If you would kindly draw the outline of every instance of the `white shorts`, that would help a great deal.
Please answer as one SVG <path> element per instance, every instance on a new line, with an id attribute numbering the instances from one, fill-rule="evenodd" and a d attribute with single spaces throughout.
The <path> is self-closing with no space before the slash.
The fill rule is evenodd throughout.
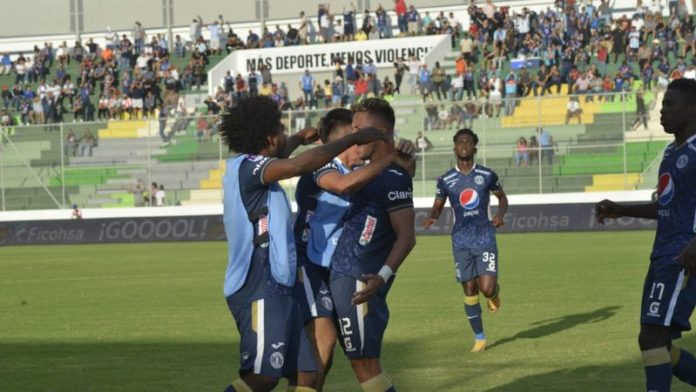
<path id="1" fill-rule="evenodd" d="M 210 49 L 215 50 L 219 49 L 220 47 L 220 40 L 218 39 L 211 39 L 210 42 Z"/>
<path id="2" fill-rule="evenodd" d="M 132 102 L 132 107 L 135 109 L 142 109 L 143 107 L 143 100 L 141 99 L 133 99 Z"/>

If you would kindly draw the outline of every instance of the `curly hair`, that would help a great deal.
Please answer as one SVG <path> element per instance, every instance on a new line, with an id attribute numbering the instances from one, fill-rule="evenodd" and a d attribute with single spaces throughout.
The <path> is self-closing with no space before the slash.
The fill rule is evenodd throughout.
<path id="1" fill-rule="evenodd" d="M 257 154 L 268 146 L 268 137 L 275 135 L 283 130 L 283 126 L 281 122 L 281 113 L 276 102 L 269 97 L 263 96 L 253 96 L 239 100 L 237 107 L 231 109 L 222 115 L 219 133 L 230 150 L 238 153 Z"/>
<path id="2" fill-rule="evenodd" d="M 456 143 L 458 137 L 462 135 L 470 135 L 474 142 L 474 145 L 477 145 L 479 141 L 478 136 L 471 129 L 467 128 L 463 128 L 463 129 L 458 130 L 453 137 L 453 142 Z"/>
<path id="3" fill-rule="evenodd" d="M 393 109 L 386 100 L 378 98 L 368 98 L 352 106 L 353 113 L 366 112 L 381 118 L 390 129 L 393 130 L 395 125 L 395 114 Z"/>
<path id="4" fill-rule="evenodd" d="M 345 125 L 350 125 L 352 122 L 352 118 L 353 114 L 349 109 L 337 108 L 328 112 L 321 120 L 319 124 L 319 133 L 322 143 L 326 144 L 330 135 L 338 126 Z"/>

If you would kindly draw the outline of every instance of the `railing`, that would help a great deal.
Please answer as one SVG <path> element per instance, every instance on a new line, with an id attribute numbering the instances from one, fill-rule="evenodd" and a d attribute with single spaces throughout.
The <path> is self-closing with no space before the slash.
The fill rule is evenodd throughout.
<path id="1" fill-rule="evenodd" d="M 633 130 L 631 124 L 635 117 L 635 95 L 613 96 L 615 103 L 585 103 L 582 96 L 579 101 L 585 112 L 581 115 L 582 125 L 575 116 L 566 124 L 567 95 L 553 95 L 507 103 L 512 115 L 505 116 L 505 99 L 501 103 L 501 115 L 496 118 L 497 106 L 491 106 L 493 116 L 483 114 L 447 116 L 434 113 L 430 105 L 436 104 L 438 111 L 450 112 L 454 104 L 450 101 L 422 102 L 414 98 L 398 97 L 391 101 L 397 116 L 396 132 L 399 137 L 412 140 L 423 149 L 417 155 L 417 170 L 414 180 L 414 196 L 433 197 L 436 179 L 457 163 L 452 148 L 452 138 L 457 128 L 472 127 L 480 138 L 476 162 L 495 170 L 509 194 L 627 190 L 649 187 L 653 179 L 645 177 L 665 146 L 666 140 L 654 113 L 648 122 L 648 129 Z M 221 203 L 221 177 L 224 172 L 224 160 L 230 155 L 214 130 L 215 117 L 195 116 L 166 119 L 114 120 L 4 127 L 0 133 L 0 206 L 3 210 L 69 208 L 73 204 L 83 207 L 151 206 L 159 204 L 158 190 L 151 189 L 153 182 L 164 186 L 164 205 L 195 205 Z M 283 112 L 283 120 L 291 133 L 308 126 L 316 126 L 329 107 L 320 109 Z M 553 136 L 553 145 L 517 147 L 519 137 L 545 139 L 536 129 L 540 126 Z M 463 108 L 482 104 L 484 114 L 491 101 L 463 101 L 456 104 Z M 295 180 L 289 180 L 282 183 L 293 197 Z M 94 137 L 94 144 L 86 134 L 88 130 Z M 75 138 L 67 137 L 72 130 Z M 646 94 L 646 102 L 653 98 Z"/>

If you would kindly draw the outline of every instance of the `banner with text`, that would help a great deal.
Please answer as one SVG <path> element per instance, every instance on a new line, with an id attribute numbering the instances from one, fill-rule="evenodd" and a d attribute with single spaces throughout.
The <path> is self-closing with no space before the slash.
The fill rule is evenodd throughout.
<path id="1" fill-rule="evenodd" d="M 305 70 L 316 71 L 333 71 L 335 67 L 335 59 L 340 58 L 344 64 L 351 58 L 355 65 L 359 62 L 364 64 L 370 62 L 379 68 L 388 67 L 393 67 L 393 63 L 399 58 L 409 59 L 413 55 L 420 61 L 435 47 L 443 46 L 449 49 L 451 38 L 447 35 L 427 36 L 333 43 L 244 50 L 236 50 L 209 71 L 209 87 L 218 86 L 228 70 L 234 75 L 239 73 L 245 76 L 254 68 L 257 72 L 261 64 L 265 65 L 275 74 L 301 73 Z"/>
<path id="2" fill-rule="evenodd" d="M 225 240 L 225 236 L 222 215 L 206 216 L 139 218 L 100 219 L 53 221 L 0 222 L 0 246 L 16 245 L 67 244 L 148 242 L 195 241 L 218 241 Z M 656 226 L 655 221 L 635 218 L 624 218 L 616 220 L 608 220 L 605 225 L 599 225 L 594 220 L 594 204 L 558 204 L 556 205 L 529 205 L 511 206 L 505 218 L 505 225 L 497 231 L 503 233 L 625 230 L 653 230 Z M 453 214 L 451 209 L 445 209 L 438 222 L 426 230 L 422 230 L 421 223 L 429 213 L 429 208 L 416 208 L 416 235 L 436 235 L 449 234 L 453 224 Z"/>

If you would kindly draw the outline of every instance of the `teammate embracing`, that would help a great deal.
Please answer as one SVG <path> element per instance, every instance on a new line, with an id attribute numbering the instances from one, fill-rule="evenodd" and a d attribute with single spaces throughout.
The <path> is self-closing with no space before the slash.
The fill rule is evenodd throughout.
<path id="1" fill-rule="evenodd" d="M 670 390 L 673 376 L 696 387 L 696 360 L 693 354 L 674 345 L 671 341 L 681 337 L 681 332 L 691 330 L 689 319 L 696 304 L 696 209 L 696 81 L 689 79 L 676 79 L 669 84 L 662 103 L 661 122 L 666 133 L 674 134 L 674 142 L 666 147 L 659 171 L 658 199 L 652 203 L 632 205 L 618 204 L 608 200 L 600 201 L 596 207 L 597 220 L 601 223 L 607 218 L 633 217 L 657 220 L 657 228 L 648 271 L 644 284 L 641 311 L 641 326 L 638 340 L 646 373 L 646 389 L 650 392 L 665 392 Z"/>
<path id="2" fill-rule="evenodd" d="M 286 135 L 277 103 L 267 97 L 258 96 L 240 100 L 239 105 L 223 116 L 220 133 L 228 147 L 240 155 L 228 161 L 223 181 L 224 193 L 224 222 L 228 245 L 228 262 L 224 283 L 224 295 L 240 334 L 241 364 L 238 377 L 227 387 L 226 392 L 246 392 L 271 391 L 282 377 L 287 377 L 294 391 L 314 392 L 314 358 L 311 352 L 304 356 L 300 355 L 300 342 L 302 327 L 299 308 L 295 300 L 296 256 L 293 234 L 290 224 L 291 210 L 285 194 L 277 181 L 314 171 L 351 146 L 389 138 L 377 130 L 360 130 L 332 143 L 311 149 L 291 159 L 284 159 L 299 145 L 316 141 L 316 130 L 304 131 L 290 138 Z"/>
<path id="3" fill-rule="evenodd" d="M 483 352 L 486 347 L 486 339 L 483 327 L 481 307 L 479 303 L 479 292 L 483 293 L 487 300 L 488 309 L 492 312 L 496 312 L 500 306 L 499 287 L 497 282 L 498 270 L 498 252 L 495 234 L 495 228 L 503 225 L 503 218 L 508 206 L 507 197 L 500 184 L 496 173 L 485 167 L 477 165 L 474 161 L 478 139 L 477 135 L 469 129 L 460 129 L 453 137 L 456 166 L 438 178 L 436 188 L 436 197 L 430 213 L 423 223 L 423 227 L 427 229 L 437 221 L 448 198 L 454 213 L 454 224 L 452 232 L 452 243 L 457 281 L 462 284 L 465 294 L 465 312 L 474 332 L 475 342 L 472 352 Z M 488 215 L 490 193 L 498 198 L 499 206 L 491 222 Z"/>
<path id="4" fill-rule="evenodd" d="M 412 182 L 410 172 L 393 163 L 354 195 L 351 208 L 346 216 L 342 231 L 331 260 L 330 288 L 334 301 L 340 328 L 340 343 L 364 392 L 392 392 L 396 390 L 381 368 L 380 360 L 382 341 L 389 317 L 386 296 L 393 282 L 395 273 L 415 245 L 414 210 L 412 196 Z M 353 106 L 353 130 L 367 127 L 380 129 L 386 135 L 393 137 L 395 118 L 394 112 L 389 103 L 381 99 L 369 98 Z M 378 161 L 393 151 L 393 143 L 376 142 L 360 147 L 361 158 Z"/>

